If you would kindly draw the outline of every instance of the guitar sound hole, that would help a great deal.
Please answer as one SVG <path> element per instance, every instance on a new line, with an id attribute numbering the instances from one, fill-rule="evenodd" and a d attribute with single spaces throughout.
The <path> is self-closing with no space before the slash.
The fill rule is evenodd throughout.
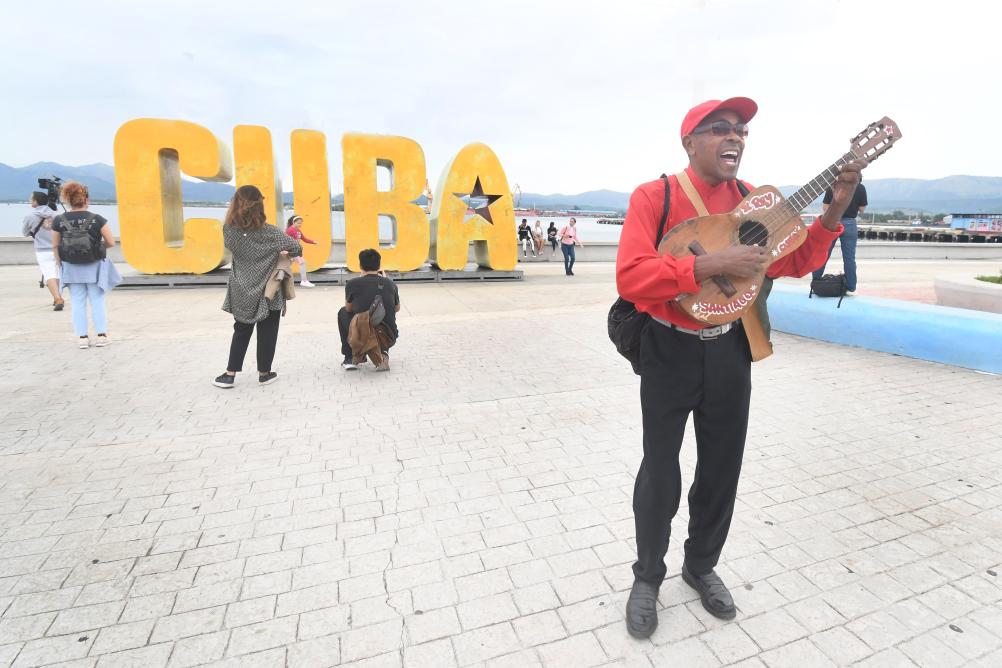
<path id="1" fill-rule="evenodd" d="M 768 230 L 762 224 L 757 221 L 751 220 L 744 220 L 739 227 L 739 239 L 741 244 L 746 245 L 759 245 L 765 247 L 769 238 Z"/>

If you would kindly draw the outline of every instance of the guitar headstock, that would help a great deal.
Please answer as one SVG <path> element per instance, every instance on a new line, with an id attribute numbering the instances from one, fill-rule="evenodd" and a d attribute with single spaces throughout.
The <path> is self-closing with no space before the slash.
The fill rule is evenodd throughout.
<path id="1" fill-rule="evenodd" d="M 888 150 L 902 135 L 896 123 L 886 116 L 881 119 L 868 125 L 864 130 L 851 140 L 850 152 L 856 159 L 871 162 Z"/>

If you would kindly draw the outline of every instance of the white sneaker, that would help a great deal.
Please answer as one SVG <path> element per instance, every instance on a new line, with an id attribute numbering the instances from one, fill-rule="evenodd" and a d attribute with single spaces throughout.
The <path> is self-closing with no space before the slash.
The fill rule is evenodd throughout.
<path id="1" fill-rule="evenodd" d="M 98 334 L 96 342 L 95 347 L 104 347 L 110 345 L 111 341 L 106 334 Z"/>
<path id="2" fill-rule="evenodd" d="M 82 337 L 78 337 L 77 342 L 78 340 L 78 349 L 88 349 L 90 344 L 89 336 L 84 336 Z"/>
<path id="3" fill-rule="evenodd" d="M 307 280 L 305 281 L 301 281 L 300 286 L 304 288 L 311 288 L 315 287 L 315 284 Z"/>

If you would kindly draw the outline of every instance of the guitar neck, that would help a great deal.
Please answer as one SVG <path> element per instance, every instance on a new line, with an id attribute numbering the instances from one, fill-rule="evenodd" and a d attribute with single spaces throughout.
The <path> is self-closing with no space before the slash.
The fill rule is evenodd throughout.
<path id="1" fill-rule="evenodd" d="M 786 204 L 793 212 L 798 214 L 827 189 L 833 185 L 837 179 L 840 168 L 856 158 L 852 153 L 847 153 L 833 163 L 814 178 L 798 190 L 786 200 Z"/>

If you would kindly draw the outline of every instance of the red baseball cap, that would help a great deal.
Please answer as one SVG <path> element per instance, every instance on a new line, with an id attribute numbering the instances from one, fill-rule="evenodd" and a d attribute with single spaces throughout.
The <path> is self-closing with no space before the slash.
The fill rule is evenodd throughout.
<path id="1" fill-rule="evenodd" d="M 747 123 L 756 115 L 758 107 L 756 103 L 748 97 L 733 97 L 725 100 L 711 100 L 705 101 L 691 108 L 684 117 L 681 127 L 681 137 L 688 136 L 710 114 L 719 110 L 728 110 L 736 112 L 743 122 Z"/>

